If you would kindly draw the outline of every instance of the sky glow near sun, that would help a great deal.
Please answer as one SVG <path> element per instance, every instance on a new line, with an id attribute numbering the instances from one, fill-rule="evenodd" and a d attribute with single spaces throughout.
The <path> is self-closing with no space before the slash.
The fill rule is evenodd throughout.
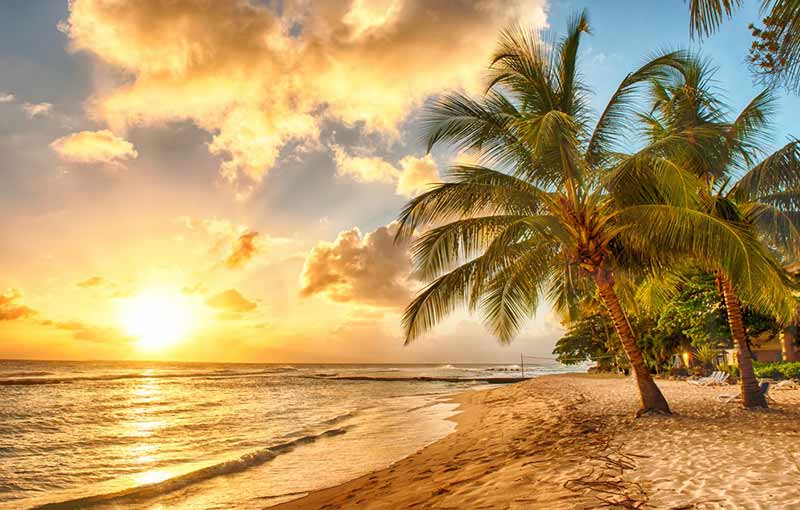
<path id="1" fill-rule="evenodd" d="M 0 2 L 0 63 L 7 72 L 0 73 L 0 291 L 0 358 L 79 359 L 149 359 L 262 362 L 515 362 L 521 353 L 547 356 L 564 329 L 545 306 L 510 348 L 497 345 L 480 325 L 480 318 L 459 312 L 425 338 L 404 349 L 400 321 L 404 307 L 423 283 L 413 279 L 407 248 L 393 244 L 394 221 L 406 202 L 440 179 L 453 161 L 475 162 L 473 154 L 427 153 L 415 128 L 422 104 L 444 89 L 479 91 L 500 30 L 512 22 L 560 31 L 573 11 L 587 6 L 593 31 L 582 44 L 582 73 L 596 94 L 595 108 L 602 108 L 620 80 L 656 48 L 688 45 L 688 15 L 683 2 L 562 2 L 543 0 L 286 0 L 278 3 L 259 0 L 58 0 L 50 2 Z M 756 93 L 742 60 L 750 44 L 747 23 L 760 18 L 756 1 L 704 44 L 720 66 L 720 84 L 734 93 L 727 102 L 740 107 Z M 776 140 L 790 133 L 800 101 L 781 100 Z M 658 35 L 645 23 L 618 21 L 659 19 Z"/>
<path id="2" fill-rule="evenodd" d="M 119 307 L 119 321 L 125 332 L 136 339 L 138 348 L 147 351 L 156 351 L 169 347 L 185 338 L 190 332 L 194 324 L 194 313 L 186 297 L 177 292 L 160 289 L 150 289 L 142 292 L 130 298 L 120 300 Z"/>

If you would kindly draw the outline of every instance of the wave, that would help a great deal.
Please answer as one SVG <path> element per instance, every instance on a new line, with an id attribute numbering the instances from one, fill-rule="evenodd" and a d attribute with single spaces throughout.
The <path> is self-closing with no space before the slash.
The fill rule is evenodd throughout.
<path id="1" fill-rule="evenodd" d="M 496 383 L 513 383 L 522 381 L 525 378 L 513 376 L 488 376 L 484 377 L 464 376 L 443 377 L 435 376 L 412 376 L 408 377 L 400 376 L 383 376 L 349 375 L 344 376 L 334 375 L 328 375 L 322 376 L 316 375 L 298 376 L 300 377 L 314 379 L 320 379 L 336 381 L 362 381 L 385 382 L 451 382 L 456 383 L 473 382 Z"/>
<path id="2" fill-rule="evenodd" d="M 28 377 L 0 378 L 0 386 L 30 385 L 68 384 L 78 382 L 103 381 L 101 382 L 135 379 L 166 379 L 199 378 L 215 379 L 257 376 L 267 376 L 274 375 L 282 371 L 272 368 L 256 371 L 243 371 L 221 370 L 197 372 L 154 374 L 139 372 L 115 374 L 108 374 L 77 376 L 55 377 Z"/>
<path id="3" fill-rule="evenodd" d="M 238 473 L 265 463 L 279 456 L 290 452 L 303 445 L 309 444 L 321 439 L 345 434 L 351 427 L 340 427 L 326 430 L 317 434 L 303 436 L 299 438 L 267 448 L 247 453 L 238 458 L 216 464 L 165 480 L 161 482 L 143 485 L 115 492 L 50 503 L 33 507 L 29 510 L 67 510 L 79 508 L 83 509 L 103 505 L 117 505 L 150 499 L 217 477 Z"/>
<path id="4" fill-rule="evenodd" d="M 358 414 L 358 411 L 350 411 L 333 417 L 329 419 L 324 420 L 317 425 L 324 425 L 331 426 L 337 424 L 354 417 Z"/>
<path id="5" fill-rule="evenodd" d="M 18 371 L 16 372 L 8 372 L 0 373 L 0 377 L 34 377 L 41 376 L 54 375 L 54 372 L 42 371 Z"/>
<path id="6" fill-rule="evenodd" d="M 520 371 L 520 365 L 511 365 L 507 366 L 490 367 L 486 368 L 486 371 L 495 372 L 516 372 Z"/>
<path id="7" fill-rule="evenodd" d="M 453 370 L 469 372 L 481 372 L 486 371 L 482 368 L 456 366 L 449 364 L 436 367 L 436 370 Z"/>
<path id="8" fill-rule="evenodd" d="M 338 377 L 338 373 L 334 372 L 319 372 L 314 374 L 313 375 L 314 378 L 334 378 Z"/>

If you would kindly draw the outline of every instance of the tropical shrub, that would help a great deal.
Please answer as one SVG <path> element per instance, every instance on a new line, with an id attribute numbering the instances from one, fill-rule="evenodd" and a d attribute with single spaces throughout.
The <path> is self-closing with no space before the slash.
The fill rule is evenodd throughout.
<path id="1" fill-rule="evenodd" d="M 753 361 L 753 365 L 755 374 L 757 378 L 786 379 L 793 379 L 800 378 L 800 362 L 767 362 L 769 363 Z"/>

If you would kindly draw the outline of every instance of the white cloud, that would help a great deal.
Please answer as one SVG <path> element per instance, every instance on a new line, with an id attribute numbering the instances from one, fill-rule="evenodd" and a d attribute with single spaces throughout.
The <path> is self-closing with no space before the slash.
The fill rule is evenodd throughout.
<path id="1" fill-rule="evenodd" d="M 53 106 L 51 103 L 44 102 L 42 103 L 23 103 L 22 107 L 26 114 L 29 118 L 33 118 L 39 116 L 46 116 L 50 114 Z"/>
<path id="2" fill-rule="evenodd" d="M 395 184 L 395 189 L 397 194 L 409 197 L 416 195 L 425 190 L 433 183 L 440 182 L 441 178 L 436 164 L 430 155 L 421 157 L 407 156 L 400 160 L 398 168 L 379 157 L 370 156 L 366 157 L 350 155 L 341 147 L 334 145 L 332 149 L 338 175 L 352 178 L 358 182 L 373 182 Z"/>
<path id="3" fill-rule="evenodd" d="M 0 92 L 0 103 L 6 103 L 11 102 L 15 100 L 15 96 L 13 94 L 9 93 L 4 93 Z"/>
<path id="4" fill-rule="evenodd" d="M 109 164 L 130 159 L 136 159 L 138 154 L 133 145 L 126 140 L 115 135 L 109 129 L 99 131 L 81 131 L 60 138 L 52 142 L 50 146 L 62 159 L 79 163 L 104 163 Z"/>

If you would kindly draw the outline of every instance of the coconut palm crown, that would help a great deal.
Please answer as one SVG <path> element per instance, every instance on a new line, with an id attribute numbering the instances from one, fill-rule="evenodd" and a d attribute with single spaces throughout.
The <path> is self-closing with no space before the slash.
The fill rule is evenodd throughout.
<path id="1" fill-rule="evenodd" d="M 766 399 L 758 390 L 746 342 L 740 307 L 740 299 L 753 308 L 790 320 L 794 314 L 793 305 L 785 293 L 791 282 L 772 253 L 790 261 L 798 260 L 800 253 L 800 141 L 792 140 L 769 155 L 763 149 L 768 145 L 769 119 L 775 108 L 775 97 L 769 89 L 763 91 L 751 100 L 737 116 L 730 121 L 713 81 L 713 70 L 707 62 L 694 55 L 688 59 L 683 70 L 651 83 L 651 112 L 641 116 L 645 136 L 655 145 L 675 133 L 693 129 L 706 135 L 687 144 L 686 151 L 674 150 L 669 156 L 675 164 L 697 176 L 702 184 L 699 190 L 700 205 L 709 214 L 761 240 L 761 244 L 750 248 L 755 250 L 752 256 L 765 261 L 774 268 L 762 276 L 763 280 L 740 288 L 732 282 L 728 272 L 715 265 L 713 257 L 702 257 L 707 269 L 718 273 L 734 341 L 737 345 L 742 387 L 742 400 L 745 407 L 767 407 Z"/>

